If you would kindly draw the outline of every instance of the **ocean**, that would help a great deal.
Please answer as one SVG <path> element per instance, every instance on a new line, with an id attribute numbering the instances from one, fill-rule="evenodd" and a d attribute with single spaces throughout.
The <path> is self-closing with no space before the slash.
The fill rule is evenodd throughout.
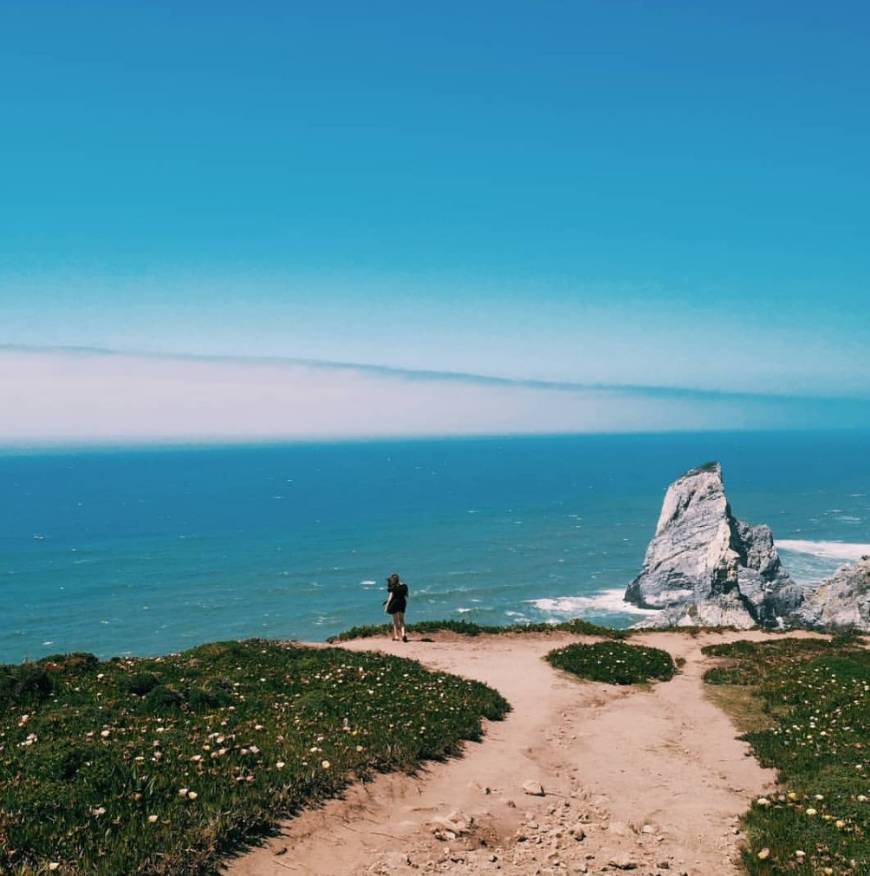
<path id="1" fill-rule="evenodd" d="M 731 505 L 738 518 L 771 525 L 787 569 L 799 581 L 817 580 L 848 559 L 870 551 L 870 436 L 866 431 L 529 437 L 164 448 L 0 452 L 0 661 L 15 662 L 57 652 L 89 651 L 100 655 L 151 655 L 184 649 L 205 641 L 252 636 L 319 641 L 351 625 L 383 622 L 384 577 L 397 570 L 411 588 L 408 621 L 449 618 L 496 624 L 581 617 L 613 626 L 629 626 L 643 615 L 620 601 L 623 588 L 639 570 L 668 483 L 689 468 L 712 459 L 722 461 Z"/>

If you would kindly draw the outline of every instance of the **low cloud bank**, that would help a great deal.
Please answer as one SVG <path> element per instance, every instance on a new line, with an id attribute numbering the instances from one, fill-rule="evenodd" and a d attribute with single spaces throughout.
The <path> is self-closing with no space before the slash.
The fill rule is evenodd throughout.
<path id="1" fill-rule="evenodd" d="M 137 355 L 93 351 L 6 349 L 0 349 L 0 442 L 7 444 L 57 442 L 213 441 L 567 432 L 612 432 L 869 426 L 868 401 L 861 399 L 806 399 L 636 387 L 599 387 L 565 383 L 542 383 L 330 363 Z"/>

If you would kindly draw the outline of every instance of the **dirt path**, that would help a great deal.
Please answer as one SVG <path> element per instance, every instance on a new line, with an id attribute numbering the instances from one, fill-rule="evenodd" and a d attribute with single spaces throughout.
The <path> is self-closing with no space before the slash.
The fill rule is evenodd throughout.
<path id="1" fill-rule="evenodd" d="M 420 659 L 425 665 L 483 681 L 501 691 L 514 707 L 506 721 L 489 724 L 483 743 L 467 743 L 463 758 L 431 765 L 418 776 L 381 776 L 367 786 L 351 788 L 346 797 L 285 823 L 280 836 L 228 865 L 232 876 L 268 876 L 291 873 L 340 876 L 344 874 L 424 872 L 530 874 L 598 873 L 632 869 L 637 873 L 706 876 L 734 873 L 740 840 L 736 820 L 753 798 L 771 785 L 774 776 L 754 761 L 729 719 L 705 698 L 701 677 L 709 662 L 700 653 L 704 644 L 742 638 L 765 638 L 763 632 L 719 635 L 650 634 L 631 641 L 663 648 L 686 661 L 678 677 L 645 690 L 578 681 L 553 669 L 540 658 L 551 649 L 583 638 L 564 635 L 528 635 L 446 639 L 397 645 L 381 639 L 347 643 L 351 650 L 375 649 Z M 545 796 L 531 796 L 522 789 L 528 781 L 541 783 Z"/>

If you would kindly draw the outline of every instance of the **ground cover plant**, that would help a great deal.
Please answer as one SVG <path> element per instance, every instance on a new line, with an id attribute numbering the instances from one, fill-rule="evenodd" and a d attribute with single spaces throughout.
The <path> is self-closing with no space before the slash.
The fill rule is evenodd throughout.
<path id="1" fill-rule="evenodd" d="M 870 788 L 868 753 L 870 746 L 870 656 L 854 637 L 833 639 L 785 639 L 756 643 L 744 641 L 704 647 L 705 654 L 722 658 L 721 664 L 707 671 L 705 678 L 718 700 L 731 709 L 762 765 L 777 768 L 781 787 L 778 793 L 756 800 L 744 820 L 748 843 L 743 856 L 749 874 L 783 874 L 787 873 L 844 874 L 870 873 L 870 842 L 867 837 Z"/>
<path id="2" fill-rule="evenodd" d="M 99 661 L 90 655 L 59 656 L 20 666 L 0 666 L 0 872 L 116 874 L 213 872 L 220 855 L 268 829 L 280 817 L 336 793 L 352 779 L 385 770 L 411 769 L 423 759 L 441 758 L 457 751 L 461 740 L 481 737 L 481 718 L 500 719 L 509 707 L 500 695 L 484 685 L 424 669 L 414 660 L 253 640 L 206 645 L 166 658 Z"/>
<path id="3" fill-rule="evenodd" d="M 661 649 L 631 645 L 621 642 L 599 642 L 592 644 L 572 644 L 548 653 L 545 658 L 555 667 L 569 672 L 582 678 L 614 684 L 625 685 L 643 683 L 652 680 L 670 680 L 677 670 L 670 655 Z"/>
<path id="4" fill-rule="evenodd" d="M 580 619 L 575 619 L 556 624 L 540 623 L 516 624 L 503 626 L 481 625 L 472 622 L 451 620 L 425 621 L 407 626 L 406 631 L 411 634 L 427 634 L 447 631 L 467 636 L 533 633 L 565 632 L 583 635 L 591 635 L 613 639 L 621 639 L 629 636 L 631 631 L 600 626 Z M 392 626 L 387 624 L 379 625 L 355 626 L 327 640 L 333 642 L 387 635 L 391 634 Z"/>

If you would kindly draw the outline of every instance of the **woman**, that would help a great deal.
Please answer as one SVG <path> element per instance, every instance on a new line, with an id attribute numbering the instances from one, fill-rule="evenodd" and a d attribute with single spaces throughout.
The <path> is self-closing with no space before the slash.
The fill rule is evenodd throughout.
<path id="1" fill-rule="evenodd" d="M 387 580 L 388 597 L 385 604 L 385 612 L 392 616 L 393 628 L 393 641 L 400 641 L 407 642 L 404 619 L 408 596 L 408 588 L 400 579 L 398 573 L 392 573 Z"/>

